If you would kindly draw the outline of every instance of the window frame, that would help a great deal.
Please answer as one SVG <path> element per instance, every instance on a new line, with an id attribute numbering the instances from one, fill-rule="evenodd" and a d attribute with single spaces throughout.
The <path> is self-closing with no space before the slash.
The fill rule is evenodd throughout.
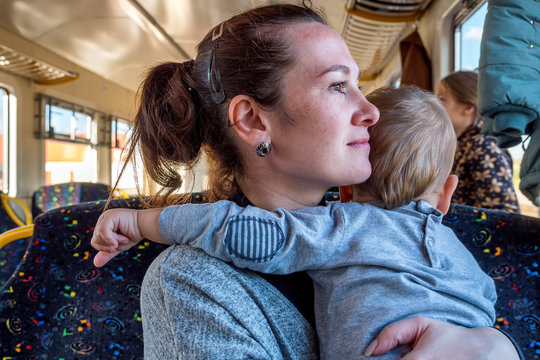
<path id="1" fill-rule="evenodd" d="M 12 171 L 13 159 L 12 159 L 15 155 L 12 150 L 12 122 L 14 117 L 16 119 L 16 101 L 16 97 L 10 89 L 3 84 L 0 84 L 0 90 L 3 92 L 0 96 L 6 96 L 7 100 L 5 103 L 6 108 L 4 112 L 4 105 L 2 108 L 3 114 L 2 119 L 5 123 L 3 125 L 3 134 L 4 138 L 3 143 L 3 151 L 5 164 L 2 169 L 6 171 L 4 175 L 3 173 L 4 185 L 0 190 L 5 193 L 14 197 L 16 180 L 11 178 L 14 177 L 14 171 Z M 4 115 L 8 115 L 5 118 Z"/>
<path id="2" fill-rule="evenodd" d="M 130 135 L 133 130 L 132 122 L 125 118 L 117 116 L 110 116 L 108 126 L 108 138 L 110 153 L 110 158 L 111 164 L 110 168 L 111 174 L 111 182 L 112 186 L 118 184 L 120 189 L 128 194 L 132 195 L 136 194 L 138 188 L 144 188 L 146 180 L 144 171 L 138 167 L 134 167 L 133 158 L 126 159 L 126 164 L 122 162 L 118 162 L 118 168 L 114 169 L 114 152 L 119 150 L 120 157 L 127 154 L 130 149 L 129 148 Z M 121 177 L 117 177 L 124 165 L 126 166 L 127 171 L 137 171 L 135 183 L 128 187 L 121 187 L 123 184 L 122 179 L 126 176 L 124 171 Z M 127 137 L 123 147 L 121 143 L 118 138 L 119 132 L 119 123 L 127 124 L 127 130 L 125 133 Z M 142 159 L 137 149 L 133 155 L 135 156 L 135 164 L 142 164 Z"/>
<path id="3" fill-rule="evenodd" d="M 459 71 L 462 67 L 461 58 L 462 36 L 462 27 L 483 5 L 487 3 L 488 0 L 469 0 L 463 2 L 463 7 L 454 15 L 452 23 L 453 37 L 453 48 L 452 71 Z"/>
<path id="4" fill-rule="evenodd" d="M 131 122 L 128 120 L 121 117 L 115 116 L 110 116 L 110 126 L 108 126 L 109 132 L 104 135 L 109 137 L 109 144 L 112 149 L 124 149 L 119 145 L 118 134 L 118 123 L 123 123 L 128 125 L 128 131 L 125 133 L 128 134 L 131 129 Z"/>
<path id="5" fill-rule="evenodd" d="M 35 132 L 36 137 L 42 139 L 48 139 L 89 145 L 93 148 L 101 144 L 98 137 L 98 131 L 100 124 L 106 123 L 106 114 L 100 111 L 70 102 L 43 94 L 36 95 L 36 103 L 37 109 L 36 113 L 37 125 L 37 129 Z M 61 133 L 54 132 L 54 126 L 52 126 L 52 115 L 47 118 L 46 109 L 48 104 L 50 112 L 53 106 L 77 113 L 85 115 L 90 117 L 90 133 L 88 137 L 82 137 L 74 135 L 68 135 Z M 102 145 L 109 145 L 101 142 Z"/>

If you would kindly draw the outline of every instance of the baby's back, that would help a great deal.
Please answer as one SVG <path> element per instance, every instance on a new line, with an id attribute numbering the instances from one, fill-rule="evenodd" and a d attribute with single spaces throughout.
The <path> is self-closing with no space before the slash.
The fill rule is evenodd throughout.
<path id="1" fill-rule="evenodd" d="M 420 315 L 442 320 L 467 327 L 492 326 L 495 319 L 494 307 L 496 296 L 493 280 L 482 271 L 473 257 L 450 229 L 442 224 L 442 214 L 422 200 L 394 210 L 386 210 L 373 206 L 373 216 L 366 218 L 363 210 L 363 220 L 351 223 L 351 236 L 357 236 L 357 240 L 345 259 L 330 270 L 311 271 L 310 275 L 314 279 L 315 293 L 315 307 L 322 359 L 335 358 L 357 358 L 384 327 L 397 320 Z M 383 357 L 388 360 L 402 358 L 398 351 Z M 356 206 L 348 206 L 344 211 L 354 211 Z M 370 227 L 366 226 L 365 221 L 370 221 Z"/>

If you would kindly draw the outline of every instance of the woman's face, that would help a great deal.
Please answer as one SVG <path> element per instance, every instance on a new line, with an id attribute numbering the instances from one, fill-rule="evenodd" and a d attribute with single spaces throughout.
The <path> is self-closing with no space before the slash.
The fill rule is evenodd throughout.
<path id="1" fill-rule="evenodd" d="M 468 128 L 474 123 L 475 117 L 475 113 L 471 115 L 471 112 L 466 110 L 472 106 L 458 102 L 452 94 L 443 84 L 439 84 L 436 89 L 435 94 L 442 102 L 452 122 L 455 132 L 458 137 Z"/>
<path id="2" fill-rule="evenodd" d="M 272 130 L 272 156 L 277 168 L 301 186 L 316 186 L 329 187 L 363 182 L 371 175 L 371 167 L 369 161 L 369 141 L 368 127 L 379 120 L 378 108 L 368 102 L 358 87 L 359 70 L 343 39 L 333 29 L 318 23 L 303 23 L 290 26 L 285 32 L 292 40 L 297 58 L 296 64 L 285 76 L 283 82 L 283 97 L 279 106 L 283 109 L 274 112 L 277 118 Z"/>

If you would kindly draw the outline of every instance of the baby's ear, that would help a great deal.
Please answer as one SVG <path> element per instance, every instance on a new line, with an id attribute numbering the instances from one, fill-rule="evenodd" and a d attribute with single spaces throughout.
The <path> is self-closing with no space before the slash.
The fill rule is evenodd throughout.
<path id="1" fill-rule="evenodd" d="M 448 211 L 450 206 L 451 200 L 453 193 L 457 187 L 458 183 L 458 178 L 455 174 L 450 174 L 446 180 L 442 188 L 438 194 L 438 200 L 436 208 L 441 211 L 445 215 Z"/>

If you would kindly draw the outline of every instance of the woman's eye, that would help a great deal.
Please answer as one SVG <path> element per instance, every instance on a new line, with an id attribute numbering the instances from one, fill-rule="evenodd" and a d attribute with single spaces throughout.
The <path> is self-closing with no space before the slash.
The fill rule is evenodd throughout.
<path id="1" fill-rule="evenodd" d="M 339 82 L 332 85 L 332 89 L 339 92 L 340 93 L 345 94 L 347 85 L 348 85 L 348 81 L 341 81 L 343 82 Z"/>

